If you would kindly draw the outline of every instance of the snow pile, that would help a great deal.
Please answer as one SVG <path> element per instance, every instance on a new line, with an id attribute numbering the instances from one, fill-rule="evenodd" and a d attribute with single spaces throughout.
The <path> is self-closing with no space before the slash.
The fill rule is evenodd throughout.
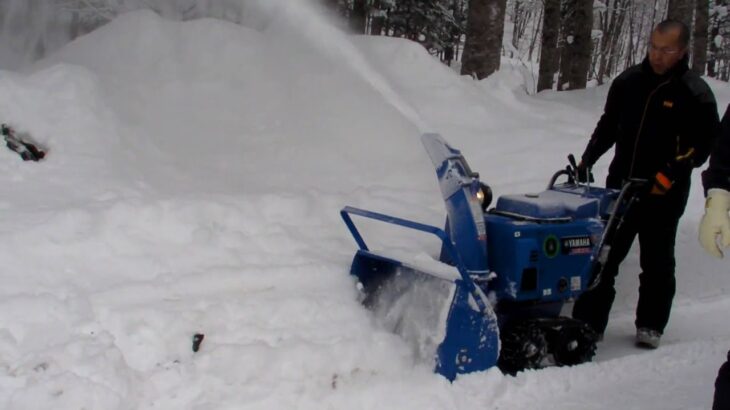
<path id="1" fill-rule="evenodd" d="M 200 187 L 227 192 L 235 179 L 243 192 L 266 192 L 275 189 L 297 192 L 314 188 L 326 190 L 348 190 L 372 180 L 396 186 L 415 183 L 407 169 L 419 169 L 423 186 L 429 182 L 428 162 L 420 155 L 419 131 L 382 99 L 381 95 L 342 64 L 293 36 L 267 35 L 229 23 L 208 19 L 182 23 L 162 20 L 150 12 L 128 14 L 109 25 L 68 45 L 44 65 L 54 64 L 60 61 L 81 65 L 97 74 L 108 95 L 108 101 L 123 122 L 131 127 L 124 142 L 125 147 L 134 151 L 140 163 L 154 163 L 169 167 L 163 181 L 152 175 L 142 177 L 157 188 L 198 191 Z M 403 168 L 394 175 L 386 164 L 403 163 Z"/>
<path id="2" fill-rule="evenodd" d="M 412 42 L 386 38 L 348 38 L 335 33 L 322 22 L 300 28 L 284 13 L 260 31 L 214 20 L 169 22 L 149 12 L 131 13 L 70 44 L 28 72 L 0 72 L 0 108 L 6 120 L 50 149 L 46 161 L 25 164 L 10 150 L 0 151 L 1 182 L 0 257 L 4 280 L 0 295 L 0 408 L 204 409 L 211 408 L 518 408 L 613 408 L 619 394 L 624 408 L 705 408 L 729 333 L 723 321 L 729 302 L 714 299 L 730 289 L 726 265 L 703 256 L 694 239 L 702 207 L 701 192 L 695 192 L 679 236 L 679 288 L 676 313 L 660 351 L 638 352 L 630 344 L 637 260 L 631 259 L 621 280 L 615 315 L 596 364 L 503 377 L 497 370 L 465 376 L 452 385 L 439 377 L 402 340 L 379 326 L 357 302 L 357 292 L 347 272 L 355 247 L 337 211 L 347 203 L 440 226 L 444 213 L 433 170 L 418 137 L 421 131 L 437 131 L 462 152 L 498 195 L 542 190 L 551 172 L 565 165 L 565 154 L 582 150 L 600 112 L 606 88 L 531 97 L 522 92 L 523 69 L 511 65 L 481 84 L 453 73 Z M 427 240 L 375 225 L 364 228 L 365 238 L 389 249 L 439 249 Z M 316 33 L 337 35 L 334 49 L 316 44 Z M 726 84 L 712 82 L 724 107 L 730 99 Z M 205 334 L 199 353 L 191 352 L 192 335 Z M 605 175 L 605 158 L 596 173 Z"/>

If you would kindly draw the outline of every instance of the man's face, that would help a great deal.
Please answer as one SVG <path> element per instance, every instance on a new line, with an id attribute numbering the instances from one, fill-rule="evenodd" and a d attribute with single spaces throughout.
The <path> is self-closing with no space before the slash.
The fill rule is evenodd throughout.
<path id="1" fill-rule="evenodd" d="M 684 56 L 687 50 L 681 44 L 679 39 L 680 35 L 679 29 L 673 29 L 662 33 L 655 30 L 652 34 L 649 46 L 649 61 L 652 68 L 655 73 L 661 75 L 666 73 L 680 61 Z"/>

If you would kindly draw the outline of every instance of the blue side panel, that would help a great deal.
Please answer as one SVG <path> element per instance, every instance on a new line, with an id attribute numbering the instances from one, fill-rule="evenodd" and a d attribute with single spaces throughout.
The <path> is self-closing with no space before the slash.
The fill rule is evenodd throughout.
<path id="1" fill-rule="evenodd" d="M 499 329 L 494 316 L 488 317 L 470 307 L 468 302 L 469 294 L 463 286 L 458 285 L 447 323 L 446 336 L 438 349 L 436 371 L 448 379 L 453 380 L 457 374 L 461 374 L 485 370 L 497 364 L 499 353 Z"/>
<path id="2" fill-rule="evenodd" d="M 487 234 L 482 211 L 476 199 L 476 195 L 472 192 L 473 186 L 467 186 L 457 192 L 446 201 L 446 208 L 449 221 L 449 236 L 460 254 L 463 263 L 470 274 L 487 275 L 487 249 L 486 242 Z M 479 223 L 475 223 L 475 218 L 479 218 Z"/>
<path id="3" fill-rule="evenodd" d="M 599 219 L 589 219 L 579 220 L 568 223 L 542 223 L 528 222 L 497 215 L 489 214 L 485 217 L 490 240 L 488 246 L 489 254 L 501 256 L 491 260 L 490 269 L 496 273 L 496 279 L 490 282 L 490 289 L 496 292 L 498 300 L 551 302 L 576 297 L 587 288 L 590 278 L 590 268 L 594 249 L 600 240 L 604 225 Z"/>
<path id="4" fill-rule="evenodd" d="M 490 262 L 490 269 L 496 273 L 497 279 L 490 284 L 490 289 L 495 291 L 499 300 L 520 302 L 525 301 L 538 301 L 544 303 L 576 297 L 586 290 L 591 280 L 593 261 L 597 256 L 607 217 L 611 212 L 620 192 L 616 190 L 581 186 L 572 184 L 561 184 L 536 194 L 502 196 L 499 200 L 494 212 L 485 216 L 489 241 L 488 252 L 499 257 Z"/>

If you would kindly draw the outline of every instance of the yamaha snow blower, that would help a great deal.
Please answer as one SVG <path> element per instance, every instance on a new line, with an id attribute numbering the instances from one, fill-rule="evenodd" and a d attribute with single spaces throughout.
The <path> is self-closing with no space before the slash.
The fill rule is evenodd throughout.
<path id="1" fill-rule="evenodd" d="M 447 144 L 438 134 L 424 134 L 422 141 L 434 165 L 447 213 L 445 229 L 347 206 L 340 212 L 359 247 L 351 267 L 351 274 L 357 278 L 363 302 L 386 327 L 400 335 L 412 346 L 418 357 L 434 364 L 436 372 L 453 381 L 457 374 L 484 370 L 498 365 L 503 372 L 513 374 L 521 369 L 578 364 L 591 360 L 595 352 L 597 335 L 585 323 L 559 315 L 563 305 L 597 284 L 609 251 L 612 237 L 644 183 L 638 180 L 627 182 L 621 191 L 579 184 L 574 159 L 570 157 L 572 165 L 554 174 L 545 191 L 536 194 L 504 195 L 490 210 L 491 191 L 470 168 L 461 153 Z M 353 221 L 352 215 L 438 236 L 442 244 L 439 261 L 400 257 L 370 250 Z"/>

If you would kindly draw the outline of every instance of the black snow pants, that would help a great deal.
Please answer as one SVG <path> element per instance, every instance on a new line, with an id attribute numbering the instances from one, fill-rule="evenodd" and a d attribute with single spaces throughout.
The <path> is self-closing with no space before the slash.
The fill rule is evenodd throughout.
<path id="1" fill-rule="evenodd" d="M 602 334 L 607 326 L 610 310 L 615 298 L 615 279 L 619 272 L 619 266 L 628 254 L 637 235 L 639 239 L 641 268 L 639 294 L 635 324 L 637 328 L 647 328 L 663 333 L 668 322 L 676 287 L 675 274 L 675 242 L 679 220 L 684 211 L 689 191 L 689 183 L 684 186 L 672 188 L 666 195 L 646 195 L 639 199 L 626 214 L 615 235 L 610 252 L 601 277 L 601 282 L 592 290 L 580 295 L 573 308 L 573 317 L 589 324 L 597 333 Z"/>
<path id="2" fill-rule="evenodd" d="M 714 400 L 712 410 L 730 410 L 730 350 L 728 353 L 728 359 L 721 367 L 716 378 L 715 387 Z"/>

